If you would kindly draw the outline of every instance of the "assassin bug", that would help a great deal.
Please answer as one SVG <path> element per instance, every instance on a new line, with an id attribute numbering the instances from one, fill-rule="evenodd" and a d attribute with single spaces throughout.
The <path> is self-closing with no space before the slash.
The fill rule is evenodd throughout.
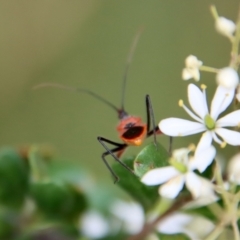
<path id="1" fill-rule="evenodd" d="M 142 28 L 135 37 L 127 59 L 123 78 L 122 93 L 121 105 L 120 109 L 107 100 L 94 92 L 87 89 L 78 88 L 70 87 L 64 85 L 53 83 L 45 83 L 35 86 L 34 89 L 45 87 L 53 87 L 60 88 L 72 91 L 83 92 L 88 94 L 104 103 L 116 111 L 118 115 L 119 123 L 117 126 L 117 130 L 119 134 L 119 138 L 124 142 L 120 143 L 115 142 L 103 137 L 99 137 L 97 138 L 100 143 L 106 150 L 102 155 L 102 159 L 108 169 L 112 175 L 114 179 L 114 183 L 118 182 L 119 178 L 112 169 L 106 159 L 106 156 L 111 155 L 115 160 L 129 171 L 134 174 L 134 172 L 124 163 L 119 159 L 126 148 L 131 145 L 133 146 L 137 146 L 141 145 L 145 138 L 149 137 L 154 135 L 154 142 L 157 147 L 156 138 L 156 133 L 161 133 L 159 129 L 155 124 L 153 109 L 149 95 L 146 95 L 145 99 L 147 112 L 147 123 L 143 122 L 141 118 L 134 116 L 130 115 L 125 111 L 124 106 L 125 92 L 127 76 L 130 64 L 132 60 L 133 54 L 142 31 Z M 114 146 L 111 150 L 106 144 L 109 144 Z M 150 131 L 150 125 L 152 122 L 152 128 Z"/>

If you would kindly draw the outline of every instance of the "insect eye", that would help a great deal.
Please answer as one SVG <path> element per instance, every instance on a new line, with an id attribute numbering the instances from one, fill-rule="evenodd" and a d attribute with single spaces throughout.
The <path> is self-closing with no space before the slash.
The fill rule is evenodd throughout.
<path id="1" fill-rule="evenodd" d="M 136 127 L 132 127 L 127 130 L 122 136 L 123 138 L 128 139 L 133 139 L 141 135 L 144 129 L 142 126 L 138 126 Z"/>

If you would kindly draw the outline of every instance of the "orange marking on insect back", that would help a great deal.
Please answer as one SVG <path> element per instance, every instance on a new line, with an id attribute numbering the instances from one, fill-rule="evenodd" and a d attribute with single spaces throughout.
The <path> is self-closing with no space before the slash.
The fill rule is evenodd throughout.
<path id="1" fill-rule="evenodd" d="M 145 138 L 146 138 L 147 130 L 147 125 L 144 123 L 142 121 L 140 117 L 126 116 L 128 117 L 126 117 L 122 119 L 117 127 L 117 131 L 119 132 L 119 136 L 122 141 L 129 145 L 140 146 Z"/>

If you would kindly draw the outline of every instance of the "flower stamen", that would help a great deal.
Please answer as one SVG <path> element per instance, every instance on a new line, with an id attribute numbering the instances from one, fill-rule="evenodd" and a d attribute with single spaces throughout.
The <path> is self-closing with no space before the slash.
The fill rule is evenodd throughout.
<path id="1" fill-rule="evenodd" d="M 225 109 L 224 104 L 227 100 L 228 97 L 232 97 L 231 96 L 228 92 L 226 92 L 224 98 L 223 98 L 221 103 L 219 105 L 218 103 L 218 108 L 216 108 L 215 112 L 221 113 L 223 108 L 224 109 Z M 216 117 L 211 111 L 211 114 L 212 118 L 216 120 L 216 119 L 218 115 Z"/>
<path id="2" fill-rule="evenodd" d="M 223 141 L 220 146 L 221 148 L 225 148 L 227 144 L 225 141 Z"/>
<path id="3" fill-rule="evenodd" d="M 201 123 L 203 123 L 203 120 L 197 116 L 190 110 L 184 105 L 183 100 L 179 100 L 179 106 L 183 108 L 188 114 L 190 116 L 197 121 Z"/>
<path id="4" fill-rule="evenodd" d="M 186 166 L 182 163 L 178 161 L 173 158 L 172 157 L 169 161 L 170 164 L 176 169 L 180 172 L 182 173 L 186 173 L 188 170 L 187 166 Z"/>

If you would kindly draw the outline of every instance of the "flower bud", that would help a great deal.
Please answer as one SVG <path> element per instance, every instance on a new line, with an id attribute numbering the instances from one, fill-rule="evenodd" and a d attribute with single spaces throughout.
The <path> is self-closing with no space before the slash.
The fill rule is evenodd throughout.
<path id="1" fill-rule="evenodd" d="M 226 67 L 220 70 L 219 71 L 216 76 L 217 84 L 220 85 L 225 88 L 230 89 L 235 89 L 239 83 L 239 78 L 238 74 L 233 68 L 229 67 Z"/>
<path id="2" fill-rule="evenodd" d="M 183 80 L 188 80 L 192 78 L 197 81 L 199 81 L 200 77 L 199 69 L 202 65 L 203 64 L 201 60 L 200 62 L 197 57 L 193 55 L 189 55 L 185 60 L 185 64 L 186 68 L 184 68 L 182 72 L 182 76 Z"/>
<path id="3" fill-rule="evenodd" d="M 185 60 L 186 69 L 187 68 L 200 68 L 198 67 L 202 66 L 202 61 L 199 61 L 197 57 L 193 55 L 189 55 Z"/>
<path id="4" fill-rule="evenodd" d="M 230 37 L 230 38 L 233 37 L 233 33 L 235 32 L 236 26 L 234 22 L 224 17 L 218 17 L 215 23 L 216 30 L 221 34 L 225 36 Z"/>

